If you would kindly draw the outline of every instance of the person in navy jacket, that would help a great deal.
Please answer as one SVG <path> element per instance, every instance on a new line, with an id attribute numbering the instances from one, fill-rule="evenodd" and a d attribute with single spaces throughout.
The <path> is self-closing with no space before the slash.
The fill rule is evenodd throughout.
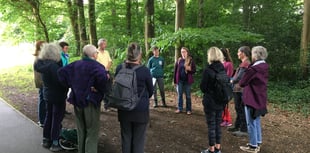
<path id="1" fill-rule="evenodd" d="M 106 85 L 108 77 L 104 66 L 96 61 L 98 54 L 95 46 L 91 45 L 86 45 L 83 49 L 83 56 L 81 60 L 72 63 L 62 68 L 58 71 L 59 77 L 60 82 L 65 86 L 71 88 L 71 92 L 67 101 L 74 105 L 74 111 L 78 134 L 78 152 L 83 153 L 88 152 L 97 153 L 98 143 L 98 137 L 100 125 L 100 110 L 101 102 L 103 98 L 104 94 L 107 90 Z"/>
<path id="2" fill-rule="evenodd" d="M 148 99 L 152 96 L 153 90 L 152 77 L 150 71 L 147 67 L 143 66 L 136 70 L 138 91 L 140 99 L 140 101 L 136 107 L 130 111 L 118 110 L 118 119 L 120 123 L 122 144 L 122 153 L 144 153 L 144 149 L 146 133 L 147 125 L 149 121 L 149 104 L 150 100 Z M 127 49 L 127 58 L 125 62 L 127 68 L 132 68 L 136 65 L 140 65 L 141 63 L 142 52 L 140 46 L 136 43 L 131 43 Z M 120 70 L 123 64 L 117 65 L 115 77 Z"/>

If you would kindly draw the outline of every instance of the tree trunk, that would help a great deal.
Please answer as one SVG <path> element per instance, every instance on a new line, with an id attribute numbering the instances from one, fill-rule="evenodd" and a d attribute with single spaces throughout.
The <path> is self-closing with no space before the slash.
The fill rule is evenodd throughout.
<path id="1" fill-rule="evenodd" d="M 303 23 L 302 33 L 301 44 L 300 61 L 301 66 L 302 74 L 303 79 L 307 79 L 308 75 L 308 58 L 309 52 L 310 38 L 309 40 L 310 32 L 310 0 L 304 0 L 304 6 Z"/>
<path id="2" fill-rule="evenodd" d="M 185 14 L 185 0 L 175 0 L 176 4 L 176 10 L 175 27 L 175 32 L 177 32 L 181 27 L 181 29 L 184 28 Z M 175 63 L 180 55 L 180 51 L 179 51 L 182 45 L 180 40 L 179 39 L 175 46 Z"/>
<path id="3" fill-rule="evenodd" d="M 68 8 L 70 21 L 74 37 L 75 41 L 76 49 L 75 55 L 78 56 L 79 56 L 81 52 L 81 48 L 79 32 L 79 27 L 77 19 L 78 19 L 78 14 L 77 5 L 76 3 L 71 1 L 72 0 L 67 0 L 66 3 L 67 1 L 67 6 Z"/>
<path id="4" fill-rule="evenodd" d="M 154 0 L 146 0 L 145 7 L 145 51 L 147 52 L 149 49 L 150 44 L 151 40 L 151 38 L 153 38 L 155 37 L 155 33 L 154 18 Z"/>
<path id="5" fill-rule="evenodd" d="M 47 28 L 41 17 L 40 12 L 40 2 L 38 1 L 30 0 L 26 0 L 27 3 L 31 6 L 33 11 L 33 16 L 34 14 L 37 23 L 40 23 L 38 24 L 42 27 L 44 34 L 46 43 L 47 42 L 49 42 L 49 37 Z"/>
<path id="6" fill-rule="evenodd" d="M 250 0 L 244 0 L 243 3 L 243 28 L 244 26 L 245 30 L 248 30 L 250 26 L 250 20 L 251 8 L 252 8 Z"/>
<path id="7" fill-rule="evenodd" d="M 118 18 L 116 16 L 116 4 L 115 0 L 113 0 L 113 4 L 111 12 L 111 15 L 113 18 L 114 19 Z M 116 29 L 116 21 L 114 20 L 112 20 L 112 25 L 113 29 Z"/>
<path id="8" fill-rule="evenodd" d="M 127 35 L 130 36 L 132 35 L 131 30 L 131 20 L 132 16 L 131 11 L 131 0 L 126 0 L 126 7 L 127 5 L 126 9 L 127 7 L 126 14 L 127 28 Z"/>
<path id="9" fill-rule="evenodd" d="M 82 50 L 83 47 L 87 44 L 87 40 L 86 29 L 85 20 L 84 9 L 83 0 L 76 0 L 78 9 L 78 22 L 79 28 L 80 42 L 80 46 L 81 46 L 80 50 Z"/>
<path id="10" fill-rule="evenodd" d="M 89 8 L 88 7 L 89 18 L 89 22 L 90 38 L 90 43 L 96 46 L 97 46 L 97 40 L 96 25 L 96 21 L 95 6 L 95 0 L 88 0 L 88 4 Z"/>
<path id="11" fill-rule="evenodd" d="M 204 0 L 198 0 L 198 13 L 197 22 L 197 26 L 198 28 L 202 28 L 204 25 L 204 8 L 203 10 L 204 6 Z"/>

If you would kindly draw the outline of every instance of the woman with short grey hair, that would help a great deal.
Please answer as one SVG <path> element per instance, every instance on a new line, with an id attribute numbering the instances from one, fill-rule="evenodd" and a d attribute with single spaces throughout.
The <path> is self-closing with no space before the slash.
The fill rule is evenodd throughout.
<path id="1" fill-rule="evenodd" d="M 44 124 L 43 133 L 43 139 L 42 146 L 49 149 L 54 152 L 62 150 L 58 143 L 60 132 L 61 127 L 61 123 L 64 117 L 65 109 L 65 101 L 67 96 L 68 88 L 62 86 L 58 79 L 57 73 L 58 69 L 62 67 L 61 58 L 61 49 L 59 45 L 52 43 L 47 43 L 49 44 L 44 44 L 42 50 L 39 55 L 38 59 L 34 65 L 34 69 L 42 74 L 42 78 L 44 86 L 43 88 L 44 92 L 44 99 L 47 103 L 46 116 Z"/>
<path id="2" fill-rule="evenodd" d="M 268 56 L 267 49 L 262 46 L 257 46 L 252 48 L 252 63 L 246 71 L 239 83 L 241 87 L 244 87 L 243 95 L 243 99 L 246 119 L 249 138 L 249 142 L 244 146 L 240 146 L 241 150 L 249 152 L 256 152 L 260 151 L 260 149 L 262 142 L 262 136 L 261 123 L 260 116 L 264 116 L 267 112 L 267 93 L 268 71 L 268 65 L 265 60 Z"/>

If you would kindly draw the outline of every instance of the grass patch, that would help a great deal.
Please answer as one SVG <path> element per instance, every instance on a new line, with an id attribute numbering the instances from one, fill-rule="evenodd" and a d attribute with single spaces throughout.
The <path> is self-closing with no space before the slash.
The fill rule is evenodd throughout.
<path id="1" fill-rule="evenodd" d="M 34 77 L 32 65 L 27 65 L 23 66 L 18 66 L 6 69 L 1 69 L 0 76 L 0 84 L 2 84 L 3 88 L 7 88 L 9 90 L 1 90 L 0 93 L 1 96 L 6 95 L 5 92 L 9 91 L 10 87 L 13 87 L 19 90 L 17 91 L 20 92 L 25 93 L 34 91 L 35 90 L 34 85 Z"/>

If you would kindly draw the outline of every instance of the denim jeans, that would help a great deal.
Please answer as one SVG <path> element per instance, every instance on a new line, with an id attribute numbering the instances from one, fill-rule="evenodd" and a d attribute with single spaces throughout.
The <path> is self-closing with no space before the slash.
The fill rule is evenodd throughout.
<path id="1" fill-rule="evenodd" d="M 262 143 L 262 136 L 261 123 L 260 116 L 256 117 L 255 119 L 251 117 L 250 108 L 247 106 L 245 106 L 245 113 L 247 124 L 248 132 L 250 141 L 250 145 L 254 147 L 255 147 L 259 146 L 257 145 Z"/>
<path id="2" fill-rule="evenodd" d="M 186 98 L 186 111 L 192 111 L 191 100 L 191 85 L 186 82 L 188 81 L 181 81 L 181 79 L 178 83 L 177 89 L 178 95 L 178 110 L 182 111 L 183 109 L 183 92 L 185 92 Z"/>
<path id="3" fill-rule="evenodd" d="M 38 117 L 40 124 L 44 124 L 44 123 L 46 116 L 46 103 L 43 97 L 44 93 L 43 95 L 43 87 L 41 88 L 39 88 L 38 94 L 39 92 L 38 103 Z"/>

